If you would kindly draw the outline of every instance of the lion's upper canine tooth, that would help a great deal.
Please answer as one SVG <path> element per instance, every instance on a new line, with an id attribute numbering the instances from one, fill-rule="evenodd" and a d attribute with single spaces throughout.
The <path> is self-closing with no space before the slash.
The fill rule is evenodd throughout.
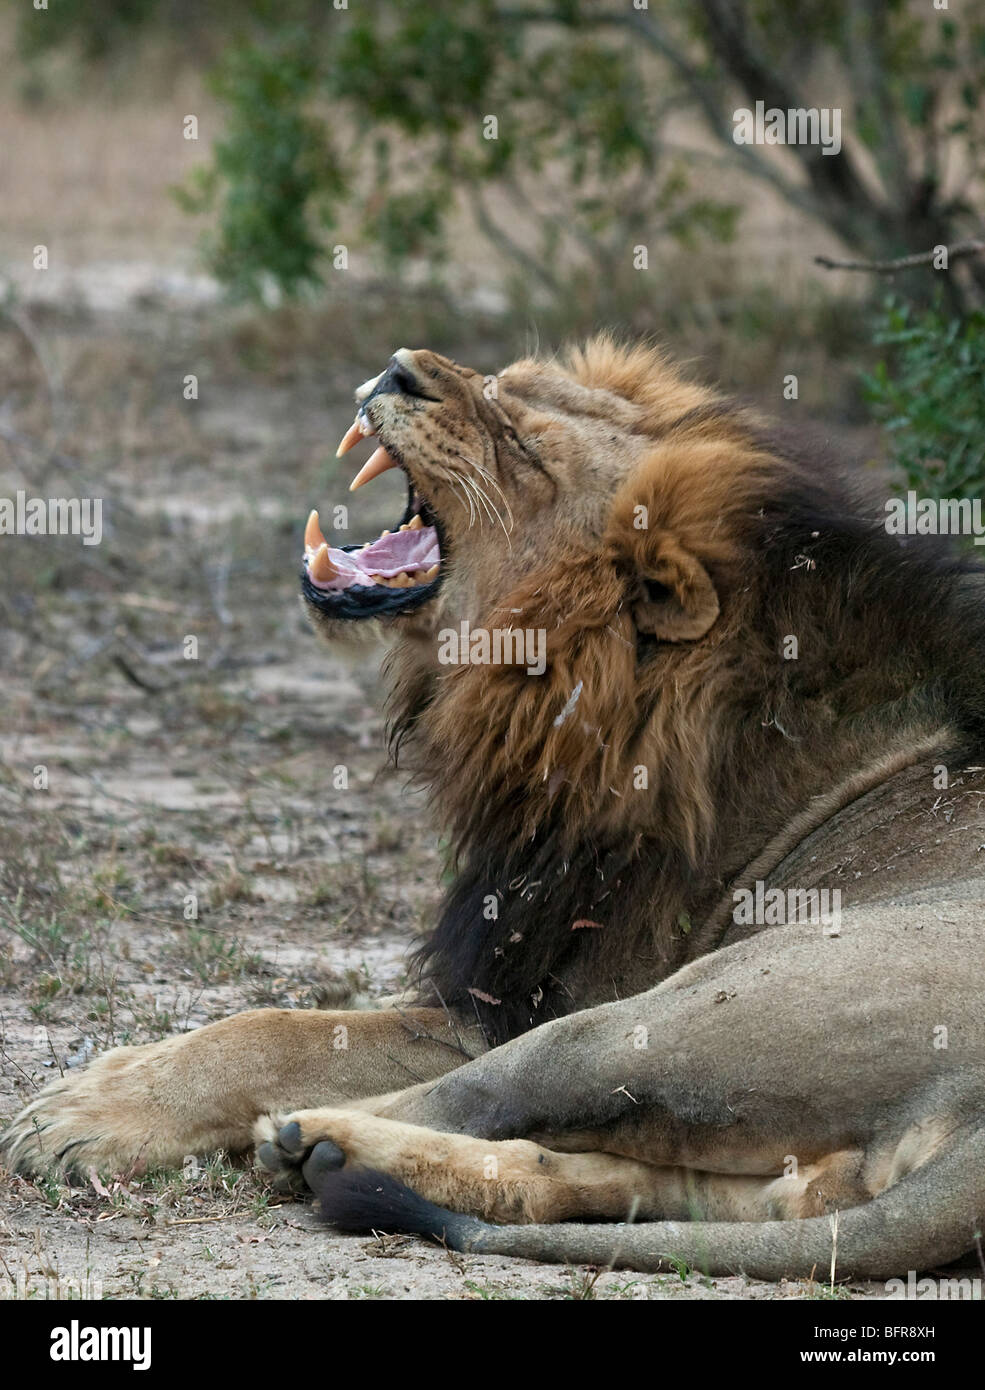
<path id="1" fill-rule="evenodd" d="M 375 436 L 378 432 L 363 409 L 360 409 L 354 421 L 344 436 L 336 452 L 336 457 L 341 457 L 363 438 Z"/>
<path id="2" fill-rule="evenodd" d="M 350 491 L 354 491 L 383 472 L 398 466 L 384 447 L 379 447 L 357 474 L 350 485 Z"/>
<path id="3" fill-rule="evenodd" d="M 365 432 L 358 416 L 344 436 L 336 451 L 336 457 L 340 458 L 365 436 Z"/>
<path id="4" fill-rule="evenodd" d="M 407 525 L 409 529 L 421 529 L 424 524 L 419 514 L 416 514 Z"/>
<path id="5" fill-rule="evenodd" d="M 305 550 L 318 551 L 320 547 L 327 544 L 319 525 L 319 518 L 317 510 L 312 510 L 307 521 L 304 534 L 304 544 Z"/>
<path id="6" fill-rule="evenodd" d="M 329 547 L 323 540 L 308 564 L 308 570 L 311 578 L 317 582 L 326 583 L 336 578 L 338 573 L 329 556 Z"/>

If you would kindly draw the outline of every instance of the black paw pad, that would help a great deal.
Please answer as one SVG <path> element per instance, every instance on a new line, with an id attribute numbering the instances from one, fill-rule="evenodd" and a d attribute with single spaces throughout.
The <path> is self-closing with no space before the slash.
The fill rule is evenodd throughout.
<path id="1" fill-rule="evenodd" d="M 270 1171 L 275 1172 L 283 1168 L 283 1159 L 276 1145 L 268 1141 L 259 1145 L 256 1151 L 257 1160 L 263 1167 Z"/>
<path id="2" fill-rule="evenodd" d="M 292 1122 L 283 1126 L 278 1132 L 277 1141 L 280 1146 L 285 1152 L 294 1156 L 299 1156 L 303 1151 L 305 1146 L 302 1137 L 300 1125 L 296 1122 Z"/>
<path id="3" fill-rule="evenodd" d="M 342 1168 L 345 1162 L 345 1153 L 331 1140 L 323 1140 L 313 1148 L 302 1169 L 305 1181 L 313 1191 L 317 1190 L 325 1176 Z"/>

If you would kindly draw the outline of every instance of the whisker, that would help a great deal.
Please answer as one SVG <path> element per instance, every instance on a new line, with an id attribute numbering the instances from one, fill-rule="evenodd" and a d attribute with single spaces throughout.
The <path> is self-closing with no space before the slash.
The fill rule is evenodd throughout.
<path id="1" fill-rule="evenodd" d="M 477 505 L 477 513 L 481 525 L 482 513 L 479 508 L 483 508 L 490 520 L 494 520 L 489 512 L 483 495 L 474 480 L 463 476 L 461 480 L 471 496 L 475 498 Z"/>
<path id="2" fill-rule="evenodd" d="M 464 479 L 469 489 L 470 493 L 475 496 L 477 504 L 481 507 L 490 521 L 495 520 L 490 509 L 488 499 L 480 486 L 475 479 L 471 478 Z"/>
<path id="3" fill-rule="evenodd" d="M 457 490 L 457 485 L 461 485 L 462 494 L 469 509 L 470 516 L 468 529 L 471 529 L 474 524 L 475 518 L 475 507 L 471 496 L 464 484 L 464 479 L 460 476 L 457 477 L 452 475 L 448 479 L 450 485 Z"/>
<path id="4" fill-rule="evenodd" d="M 467 480 L 471 489 L 486 508 L 490 521 L 498 522 L 503 531 L 511 551 L 512 547 L 510 532 L 516 523 L 509 502 L 497 480 L 491 475 L 485 467 L 457 451 L 456 455 L 471 467 L 495 489 L 502 500 L 510 519 L 510 528 L 508 529 L 498 508 L 474 477 Z M 460 474 L 459 478 L 466 481 L 465 476 Z"/>
<path id="5" fill-rule="evenodd" d="M 503 503 L 510 520 L 510 530 L 516 524 L 509 501 L 498 481 L 483 465 L 473 462 L 472 466 L 477 469 L 482 477 L 495 489 Z"/>

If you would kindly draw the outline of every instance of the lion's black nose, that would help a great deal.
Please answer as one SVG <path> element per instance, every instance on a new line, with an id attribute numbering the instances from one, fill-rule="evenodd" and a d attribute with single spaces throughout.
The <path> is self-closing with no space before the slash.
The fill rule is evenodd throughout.
<path id="1" fill-rule="evenodd" d="M 434 400 L 438 398 L 426 391 L 411 367 L 394 355 L 378 380 L 373 390 L 363 403 L 364 406 L 375 397 L 385 394 L 395 394 Z"/>
<path id="2" fill-rule="evenodd" d="M 398 393 L 415 394 L 418 388 L 418 383 L 412 371 L 403 363 L 394 357 L 385 371 L 380 385 L 383 389 Z"/>

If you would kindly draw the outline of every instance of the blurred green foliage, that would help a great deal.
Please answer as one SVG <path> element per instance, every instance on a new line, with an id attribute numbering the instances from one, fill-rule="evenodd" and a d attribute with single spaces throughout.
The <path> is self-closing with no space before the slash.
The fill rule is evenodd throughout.
<path id="1" fill-rule="evenodd" d="M 213 205 L 221 188 L 217 232 L 208 245 L 208 258 L 219 277 L 243 296 L 261 298 L 268 283 L 291 296 L 317 275 L 314 268 L 322 252 L 320 232 L 333 227 L 332 200 L 344 194 L 345 181 L 321 122 L 307 113 L 320 76 L 309 46 L 292 33 L 266 46 L 240 44 L 228 51 L 212 84 L 230 112 L 226 130 L 214 147 L 212 167 L 197 170 L 185 188 L 176 192 L 187 211 L 203 211 Z"/>
<path id="2" fill-rule="evenodd" d="M 18 3 L 24 52 L 72 45 L 91 58 L 127 47 L 139 31 L 154 25 L 212 62 L 228 122 L 209 166 L 184 193 L 187 206 L 216 208 L 219 231 L 210 246 L 211 263 L 236 293 L 255 297 L 271 285 L 290 296 L 320 280 L 338 227 L 390 269 L 413 258 L 439 265 L 461 207 L 543 301 L 564 299 L 572 276 L 594 282 L 603 309 L 608 288 L 626 283 L 637 244 L 654 259 L 666 238 L 690 245 L 734 235 L 738 210 L 721 190 L 720 169 L 746 177 L 745 206 L 766 185 L 801 213 L 836 232 L 859 254 L 881 259 L 952 242 L 980 223 L 985 169 L 985 13 L 971 0 L 951 0 L 947 11 L 896 0 L 805 0 L 792 11 L 789 0 L 652 0 L 644 7 L 622 0 L 398 0 L 368 5 L 361 0 L 217 0 L 206 8 L 187 0 L 92 0 L 85 6 L 56 3 L 42 16 Z M 841 104 L 846 141 L 839 155 L 825 157 L 816 146 L 789 146 L 782 152 L 733 143 L 733 112 L 758 101 L 783 108 Z M 918 272 L 907 281 L 908 294 L 925 297 L 928 280 Z M 966 307 L 962 285 L 952 278 L 953 307 Z M 985 290 L 985 265 L 969 270 Z"/>
<path id="3" fill-rule="evenodd" d="M 974 311 L 960 319 L 936 309 L 920 312 L 892 297 L 884 305 L 874 341 L 887 353 L 865 380 L 865 392 L 876 418 L 889 433 L 893 458 L 907 487 L 933 499 L 985 496 L 985 313 Z"/>
<path id="4" fill-rule="evenodd" d="M 901 0 L 691 0 L 426 0 L 213 0 L 90 0 L 86 6 L 55 2 L 43 15 L 17 0 L 22 54 L 39 69 L 48 50 L 72 47 L 91 63 L 129 52 L 141 33 L 155 32 L 207 65 L 226 120 L 210 159 L 178 194 L 187 209 L 211 213 L 207 259 L 234 295 L 267 300 L 296 297 L 325 279 L 338 241 L 347 241 L 361 271 L 424 266 L 426 279 L 455 257 L 466 210 L 486 245 L 504 257 L 515 304 L 537 300 L 541 322 L 560 333 L 605 319 L 635 322 L 629 306 L 656 302 L 633 268 L 641 247 L 655 270 L 668 243 L 694 248 L 735 237 L 740 213 L 764 187 L 864 259 L 885 260 L 980 235 L 985 203 L 985 11 L 976 0 L 950 0 L 947 10 Z M 890 435 L 903 479 L 936 495 L 968 495 L 983 489 L 984 256 L 941 278 L 921 268 L 897 276 L 897 296 L 878 318 L 876 343 L 883 357 L 865 380 L 866 399 Z M 733 143 L 733 113 L 761 101 L 768 107 L 840 106 L 844 144 L 836 156 L 805 144 L 780 150 Z M 776 332 L 782 315 L 772 287 L 758 329 L 750 327 L 749 295 L 716 305 L 716 314 L 745 340 Z M 674 284 L 661 300 L 668 313 L 695 296 Z"/>

